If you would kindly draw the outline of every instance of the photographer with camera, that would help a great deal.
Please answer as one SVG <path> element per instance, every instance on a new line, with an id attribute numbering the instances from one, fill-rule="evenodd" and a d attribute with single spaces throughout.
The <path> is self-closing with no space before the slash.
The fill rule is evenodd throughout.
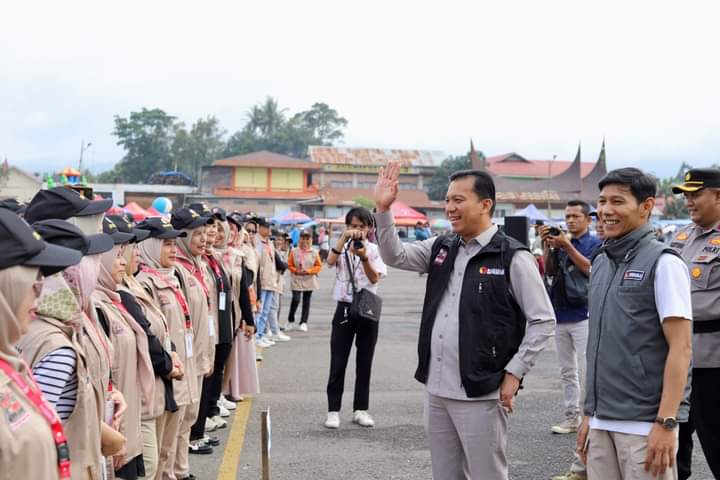
<path id="1" fill-rule="evenodd" d="M 378 325 L 381 303 L 376 294 L 379 280 L 387 274 L 387 268 L 380 257 L 377 246 L 367 240 L 367 235 L 374 223 L 372 214 L 366 208 L 356 207 L 348 212 L 345 219 L 346 229 L 328 254 L 327 263 L 330 267 L 336 266 L 336 279 L 332 296 L 338 303 L 332 322 L 331 345 L 331 362 L 327 387 L 328 411 L 325 427 L 335 429 L 340 427 L 339 411 L 341 407 L 346 367 L 354 339 L 356 344 L 356 378 L 354 391 L 353 422 L 365 427 L 374 427 L 374 421 L 367 411 L 369 406 L 369 391 L 372 362 L 378 334 Z"/>
<path id="2" fill-rule="evenodd" d="M 569 236 L 556 227 L 544 225 L 539 227 L 539 232 L 544 244 L 544 254 L 546 275 L 553 278 L 550 288 L 550 296 L 556 315 L 557 323 L 555 336 L 558 359 L 560 365 L 565 409 L 565 420 L 551 428 L 554 434 L 568 434 L 576 432 L 580 424 L 580 403 L 584 393 L 585 358 L 588 330 L 588 282 L 591 259 L 602 244 L 601 240 L 591 235 L 589 229 L 591 221 L 589 204 L 579 200 L 572 200 L 566 205 L 565 216 Z"/>

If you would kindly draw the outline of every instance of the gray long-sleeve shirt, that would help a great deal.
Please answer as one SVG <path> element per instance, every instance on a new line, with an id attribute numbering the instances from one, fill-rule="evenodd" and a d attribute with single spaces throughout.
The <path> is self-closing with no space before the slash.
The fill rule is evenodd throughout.
<path id="1" fill-rule="evenodd" d="M 459 304 L 464 275 L 468 263 L 492 238 L 499 229 L 495 224 L 467 243 L 462 243 L 454 263 L 453 272 L 442 298 L 436 315 L 431 338 L 431 360 L 426 388 L 429 393 L 441 397 L 460 400 L 480 400 L 497 398 L 498 392 L 492 392 L 479 398 L 469 398 L 462 387 L 459 365 Z M 528 251 L 518 251 L 510 263 L 511 292 L 527 319 L 527 330 L 517 353 L 504 369 L 518 378 L 525 376 L 533 365 L 536 358 L 554 332 L 555 314 L 534 258 Z M 375 215 L 379 250 L 382 258 L 386 264 L 396 268 L 419 272 L 427 272 L 429 268 L 431 251 L 435 238 L 413 243 L 402 243 L 397 234 L 392 214 L 388 212 Z"/>

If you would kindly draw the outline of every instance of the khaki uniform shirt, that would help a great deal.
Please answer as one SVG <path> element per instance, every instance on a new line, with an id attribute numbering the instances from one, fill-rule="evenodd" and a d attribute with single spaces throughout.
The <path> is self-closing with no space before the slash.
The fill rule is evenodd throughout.
<path id="1" fill-rule="evenodd" d="M 4 372 L 0 371 L 0 480 L 39 479 L 59 479 L 59 474 L 57 460 L 57 453 L 50 425 L 34 405 L 23 393 L 20 389 Z M 30 379 L 26 377 L 25 381 L 30 383 Z"/>
<path id="2" fill-rule="evenodd" d="M 189 357 L 186 348 L 186 330 L 184 313 L 176 298 L 174 291 L 162 280 L 146 272 L 141 271 L 136 277 L 137 281 L 148 290 L 156 301 L 166 320 L 168 327 L 170 339 L 175 346 L 175 350 L 184 368 L 184 376 L 182 380 L 173 380 L 174 399 L 179 407 L 185 406 L 198 401 L 200 394 L 198 390 L 194 353 Z"/>
<path id="3" fill-rule="evenodd" d="M 323 267 L 318 253 L 313 249 L 304 251 L 299 248 L 295 248 L 290 251 L 288 259 L 288 268 L 291 273 L 291 291 L 313 291 L 319 288 L 317 276 Z M 295 273 L 301 269 L 308 273 L 307 275 L 298 275 Z"/>
<path id="4" fill-rule="evenodd" d="M 277 273 L 275 265 L 275 249 L 272 241 L 268 239 L 264 242 L 258 235 L 257 240 L 256 249 L 259 259 L 259 270 L 258 274 L 260 282 L 260 288 L 263 290 L 278 291 L 277 278 Z"/>
<path id="5" fill-rule="evenodd" d="M 704 321 L 720 321 L 720 222 L 713 229 L 705 230 L 694 224 L 688 226 L 679 231 L 672 241 L 671 246 L 678 249 L 681 255 L 687 264 L 691 279 L 691 287 L 693 318 L 695 328 L 699 327 Z M 700 333 L 693 333 L 693 368 L 720 368 L 720 331 Z"/>
<path id="6" fill-rule="evenodd" d="M 75 406 L 70 416 L 63 424 L 70 452 L 71 468 L 71 476 L 73 480 L 101 479 L 102 455 L 100 448 L 101 414 L 104 408 L 104 396 L 100 398 L 93 385 L 98 382 L 92 378 L 91 373 L 96 368 L 90 368 L 89 363 L 94 358 L 86 355 L 79 334 L 74 333 L 68 336 L 68 326 L 55 319 L 38 316 L 30 325 L 29 331 L 21 340 L 19 346 L 23 358 L 31 368 L 50 353 L 60 348 L 70 348 L 76 353 L 76 374 L 79 381 Z M 33 478 L 31 477 L 15 477 L 19 478 Z"/>
<path id="7" fill-rule="evenodd" d="M 212 369 L 214 361 L 214 349 L 216 333 L 216 325 L 209 323 L 208 304 L 209 300 L 205 293 L 207 286 L 207 277 L 203 262 L 202 266 L 205 285 L 201 285 L 199 280 L 181 264 L 176 265 L 176 270 L 181 276 L 183 280 L 182 284 L 185 288 L 184 292 L 190 309 L 194 336 L 194 352 L 196 371 L 197 375 L 205 375 Z"/>

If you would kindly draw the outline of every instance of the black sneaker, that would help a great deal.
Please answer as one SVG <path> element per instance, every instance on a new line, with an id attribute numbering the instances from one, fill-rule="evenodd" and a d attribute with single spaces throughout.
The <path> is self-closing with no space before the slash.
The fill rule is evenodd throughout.
<path id="1" fill-rule="evenodd" d="M 189 442 L 189 454 L 196 454 L 205 455 L 213 453 L 213 448 L 209 445 L 205 444 L 202 440 L 198 440 Z"/>
<path id="2" fill-rule="evenodd" d="M 177 480 L 198 480 L 197 477 L 192 474 L 188 474 L 190 475 L 188 476 Z"/>

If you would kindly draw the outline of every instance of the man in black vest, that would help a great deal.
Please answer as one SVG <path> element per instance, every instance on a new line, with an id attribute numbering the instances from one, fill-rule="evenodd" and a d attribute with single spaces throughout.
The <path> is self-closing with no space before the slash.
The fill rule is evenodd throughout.
<path id="1" fill-rule="evenodd" d="M 426 385 L 425 416 L 434 480 L 506 480 L 508 476 L 506 454 L 507 414 L 513 410 L 513 400 L 522 379 L 531 368 L 536 358 L 554 332 L 555 316 L 533 256 L 523 245 L 501 232 L 492 222 L 495 200 L 495 189 L 491 176 L 475 169 L 452 174 L 446 200 L 446 213 L 454 233 L 410 244 L 400 242 L 390 209 L 398 194 L 399 163 L 391 162 L 380 173 L 375 189 L 376 221 L 379 249 L 385 263 L 397 268 L 428 274 L 418 345 L 419 364 L 414 378 Z"/>

